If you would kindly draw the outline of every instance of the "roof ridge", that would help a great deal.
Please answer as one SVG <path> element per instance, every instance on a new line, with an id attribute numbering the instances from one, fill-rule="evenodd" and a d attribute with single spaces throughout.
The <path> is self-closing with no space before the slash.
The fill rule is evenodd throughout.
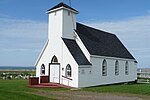
<path id="1" fill-rule="evenodd" d="M 72 10 L 76 12 L 78 12 L 78 11 L 64 3 L 65 2 L 60 2 L 60 3 L 53 7 L 48 10 L 48 11 L 56 9 L 60 7 L 64 7 Z"/>
<path id="2" fill-rule="evenodd" d="M 97 31 L 104 32 L 106 33 L 104 34 L 109 34 L 117 36 L 115 34 L 105 31 L 102 30 L 92 26 L 87 25 L 77 22 L 77 24 L 79 24 L 83 26 Z"/>

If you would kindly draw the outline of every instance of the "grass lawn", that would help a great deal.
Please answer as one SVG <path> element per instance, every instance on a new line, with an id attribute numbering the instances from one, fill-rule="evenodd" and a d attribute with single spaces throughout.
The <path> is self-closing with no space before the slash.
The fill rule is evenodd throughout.
<path id="1" fill-rule="evenodd" d="M 29 88 L 27 87 L 28 81 L 26 80 L 20 79 L 22 80 L 1 80 L 0 78 L 0 100 L 55 100 L 53 99 L 52 99 L 36 95 L 35 94 L 36 90 L 37 91 L 42 89 Z"/>
<path id="2" fill-rule="evenodd" d="M 56 100 L 51 98 L 57 98 L 59 95 L 59 93 L 64 93 L 66 94 L 72 92 L 74 91 L 66 89 L 62 88 L 58 89 L 44 88 L 31 88 L 27 87 L 28 83 L 28 80 L 18 79 L 8 80 L 4 80 L 0 79 L 0 100 Z M 135 94 L 135 96 L 142 95 L 148 96 L 149 99 L 150 95 L 150 84 L 127 84 L 129 85 L 121 84 L 123 85 L 118 85 L 102 86 L 86 88 L 81 89 L 81 90 L 75 91 L 80 93 L 79 94 L 83 92 L 83 93 L 87 91 L 91 92 L 104 93 L 121 94 L 125 93 L 130 94 Z M 64 96 L 64 94 L 61 95 Z M 73 93 L 72 95 L 74 95 Z"/>
<path id="3" fill-rule="evenodd" d="M 126 93 L 133 94 L 146 95 L 150 96 L 150 84 L 126 84 L 128 85 L 124 84 L 120 84 L 122 85 L 116 85 L 102 86 L 95 87 L 85 88 L 81 89 L 84 91 L 98 92 L 103 93 Z"/>

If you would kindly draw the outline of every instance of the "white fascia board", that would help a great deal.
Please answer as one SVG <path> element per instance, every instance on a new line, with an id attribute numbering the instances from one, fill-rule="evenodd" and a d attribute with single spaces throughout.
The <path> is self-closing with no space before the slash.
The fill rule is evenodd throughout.
<path id="1" fill-rule="evenodd" d="M 84 54 L 85 54 L 86 57 L 86 56 L 90 63 L 90 54 L 89 52 L 83 43 L 82 40 L 80 38 L 77 33 L 75 32 L 75 30 L 74 30 L 75 40 L 79 46 L 82 51 L 82 49 L 85 49 L 86 52 L 84 53 L 83 51 Z M 80 47 L 80 44 L 78 44 L 77 39 L 80 41 L 82 47 L 83 46 L 83 48 Z M 86 55 L 88 55 L 88 57 Z M 86 53 L 86 54 L 85 53 Z"/>
<path id="2" fill-rule="evenodd" d="M 91 68 L 93 66 L 91 65 L 79 65 L 78 69 L 79 68 Z"/>
<path id="3" fill-rule="evenodd" d="M 124 58 L 113 57 L 103 56 L 95 55 L 91 55 L 91 57 L 99 58 L 108 59 L 118 60 L 127 61 L 135 61 L 137 60 Z"/>
<path id="4" fill-rule="evenodd" d="M 37 65 L 41 58 L 44 52 L 48 45 L 49 41 L 50 40 L 47 40 L 42 50 L 41 51 L 39 56 L 38 57 L 38 58 L 35 63 L 34 66 L 38 66 Z"/>
<path id="5" fill-rule="evenodd" d="M 61 8 L 57 8 L 49 11 L 46 13 L 51 13 L 57 11 L 61 9 L 64 9 L 75 13 L 76 14 L 80 13 L 78 12 L 65 7 L 59 7 Z"/>
<path id="6" fill-rule="evenodd" d="M 77 12 L 68 8 L 64 7 L 59 7 L 61 8 L 57 8 L 49 11 L 46 13 L 51 13 L 57 11 L 61 9 L 64 9 L 75 13 L 78 14 L 80 12 Z"/>

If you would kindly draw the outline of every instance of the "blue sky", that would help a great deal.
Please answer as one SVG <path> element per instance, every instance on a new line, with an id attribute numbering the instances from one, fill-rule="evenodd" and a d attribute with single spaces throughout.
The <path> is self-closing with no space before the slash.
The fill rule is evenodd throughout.
<path id="1" fill-rule="evenodd" d="M 57 4 L 63 0 L 0 0 L 0 66 L 33 66 L 45 42 L 47 38 L 47 16 L 46 11 Z M 123 43 L 138 61 L 138 67 L 150 67 L 150 44 L 149 46 L 150 40 L 150 0 L 91 0 L 72 0 L 72 7 L 76 9 L 80 12 L 77 17 L 77 20 L 82 23 L 92 26 L 99 29 L 114 33 L 118 36 Z M 68 0 L 64 0 L 65 4 L 69 4 Z"/>

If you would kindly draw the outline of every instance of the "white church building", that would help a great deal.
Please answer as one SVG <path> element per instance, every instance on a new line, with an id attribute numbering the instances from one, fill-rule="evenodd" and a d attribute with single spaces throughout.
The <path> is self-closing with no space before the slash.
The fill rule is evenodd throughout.
<path id="1" fill-rule="evenodd" d="M 48 10 L 49 21 L 48 24 L 48 39 L 39 56 L 35 64 L 36 68 L 36 76 L 39 77 L 39 83 L 48 82 L 52 82 L 78 88 L 102 85 L 121 83 L 132 82 L 137 79 L 137 63 L 135 59 L 117 37 L 115 34 L 110 33 L 90 27 L 77 22 L 76 21 L 76 15 L 80 12 L 63 3 L 59 3 L 59 4 L 55 6 Z"/>

